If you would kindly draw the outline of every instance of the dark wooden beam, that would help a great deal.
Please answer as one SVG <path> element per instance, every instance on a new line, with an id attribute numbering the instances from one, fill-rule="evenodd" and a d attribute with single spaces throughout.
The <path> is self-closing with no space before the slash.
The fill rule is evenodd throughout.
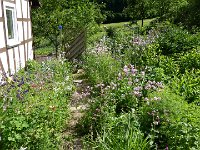
<path id="1" fill-rule="evenodd" d="M 32 8 L 36 8 L 40 7 L 40 5 L 39 0 L 30 0 L 30 3 Z"/>

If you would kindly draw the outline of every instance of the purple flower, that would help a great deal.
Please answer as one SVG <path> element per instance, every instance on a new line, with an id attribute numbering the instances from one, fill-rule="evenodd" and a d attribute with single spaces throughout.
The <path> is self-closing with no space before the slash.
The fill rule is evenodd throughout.
<path id="1" fill-rule="evenodd" d="M 123 70 L 126 74 L 127 75 L 128 74 L 130 69 L 129 70 L 128 66 L 125 65 L 123 69 Z"/>
<path id="2" fill-rule="evenodd" d="M 128 81 L 128 85 L 132 85 L 132 81 Z"/>
<path id="3" fill-rule="evenodd" d="M 60 24 L 58 27 L 59 30 L 62 30 L 63 28 L 62 24 L 61 26 Z"/>
<path id="4" fill-rule="evenodd" d="M 22 98 L 20 94 L 21 93 L 17 93 L 16 97 L 21 100 Z"/>
<path id="5" fill-rule="evenodd" d="M 134 91 L 134 95 L 137 97 L 141 97 L 142 96 L 141 92 L 137 91 Z"/>
<path id="6" fill-rule="evenodd" d="M 148 83 L 145 87 L 146 91 L 147 90 L 151 89 L 151 85 L 149 84 Z"/>
<path id="7" fill-rule="evenodd" d="M 168 144 L 167 143 L 165 150 L 169 150 Z"/>
<path id="8" fill-rule="evenodd" d="M 24 83 L 24 78 L 22 77 L 21 81 L 17 86 L 19 87 L 23 85 Z"/>
<path id="9" fill-rule="evenodd" d="M 25 94 L 29 92 L 29 90 L 26 90 L 22 93 Z"/>
<path id="10" fill-rule="evenodd" d="M 137 69 L 131 68 L 131 73 L 134 77 L 137 72 Z"/>
<path id="11" fill-rule="evenodd" d="M 134 91 L 138 91 L 142 90 L 142 87 L 140 86 L 137 87 L 136 88 L 135 86 Z"/>

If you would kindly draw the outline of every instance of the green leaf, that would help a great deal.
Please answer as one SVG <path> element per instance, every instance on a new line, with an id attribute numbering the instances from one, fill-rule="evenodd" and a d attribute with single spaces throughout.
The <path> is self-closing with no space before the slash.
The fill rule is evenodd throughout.
<path id="1" fill-rule="evenodd" d="M 27 128 L 29 127 L 28 123 L 24 122 L 23 121 L 22 127 Z"/>
<path id="2" fill-rule="evenodd" d="M 18 140 L 21 140 L 22 138 L 20 134 L 15 134 L 15 138 Z"/>
<path id="3" fill-rule="evenodd" d="M 8 137 L 8 141 L 15 141 L 15 139 L 11 137 Z"/>

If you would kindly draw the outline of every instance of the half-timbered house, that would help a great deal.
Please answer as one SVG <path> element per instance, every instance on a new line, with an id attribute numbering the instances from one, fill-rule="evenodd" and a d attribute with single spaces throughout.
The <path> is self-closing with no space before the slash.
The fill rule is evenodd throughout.
<path id="1" fill-rule="evenodd" d="M 32 45 L 33 39 L 31 21 L 31 7 L 34 3 L 38 3 L 38 0 L 0 0 L 0 73 L 4 72 L 8 75 L 11 75 L 15 73 L 20 69 L 24 67 L 25 67 L 26 61 L 29 60 L 33 59 L 33 52 Z"/>

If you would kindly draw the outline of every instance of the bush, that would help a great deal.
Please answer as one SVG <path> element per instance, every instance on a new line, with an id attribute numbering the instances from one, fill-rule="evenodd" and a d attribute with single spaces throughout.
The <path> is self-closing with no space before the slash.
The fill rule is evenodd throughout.
<path id="1" fill-rule="evenodd" d="M 170 83 L 170 87 L 172 88 L 174 92 L 185 97 L 185 100 L 189 103 L 196 101 L 198 101 L 200 98 L 200 72 L 195 72 L 194 70 L 189 72 L 187 70 L 184 75 L 177 76 L 173 79 L 172 79 Z"/>
<path id="2" fill-rule="evenodd" d="M 68 63 L 64 62 L 63 63 L 55 60 L 40 64 L 33 61 L 27 63 L 26 71 L 21 71 L 16 75 L 13 76 L 8 83 L 1 90 L 0 105 L 1 106 L 0 113 L 1 117 L 0 118 L 0 147 L 3 149 L 18 149 L 22 148 L 43 150 L 48 149 L 58 149 L 62 140 L 62 135 L 61 131 L 65 128 L 66 121 L 69 116 L 68 104 L 69 102 L 69 96 L 72 94 L 73 88 L 70 71 L 70 67 Z"/>
<path id="3" fill-rule="evenodd" d="M 194 50 L 192 51 L 187 53 L 180 57 L 179 61 L 178 62 L 180 68 L 180 72 L 183 73 L 184 73 L 188 70 L 195 70 L 200 69 L 200 54 L 199 50 Z"/>
<path id="4" fill-rule="evenodd" d="M 100 150 L 113 149 L 113 150 L 117 149 L 122 150 L 131 150 L 129 149 L 139 150 L 143 149 L 144 150 L 149 150 L 150 148 L 150 144 L 148 141 L 148 139 L 145 139 L 143 133 L 138 129 L 139 125 L 137 121 L 137 118 L 134 112 L 129 114 L 124 114 L 119 117 L 113 117 L 108 126 L 106 128 L 104 125 L 102 133 L 98 135 L 98 136 L 94 142 L 92 142 L 92 146 Z"/>
<path id="5" fill-rule="evenodd" d="M 164 149 L 166 146 L 170 149 L 198 149 L 200 145 L 199 141 L 200 133 L 200 129 L 198 125 L 200 120 L 199 119 L 199 113 L 200 109 L 193 105 L 189 105 L 184 101 L 184 97 L 179 96 L 170 91 L 167 87 L 165 89 L 159 92 L 154 93 L 149 96 L 149 100 L 145 101 L 143 106 L 140 110 L 141 116 L 139 120 L 141 124 L 141 130 L 147 134 L 151 133 L 154 137 L 154 141 L 157 142 L 158 148 Z M 155 100 L 155 97 L 159 98 L 159 100 Z M 196 109 L 196 111 L 193 110 Z"/>
<path id="6" fill-rule="evenodd" d="M 156 40 L 159 45 L 159 50 L 161 50 L 163 55 L 171 55 L 176 53 L 180 53 L 189 51 L 195 48 L 199 45 L 198 38 L 196 35 L 192 35 L 187 32 L 188 31 L 181 29 L 180 27 L 172 26 L 167 25 L 169 26 L 164 26 L 161 33 L 157 39 L 158 40 Z"/>
<path id="7" fill-rule="evenodd" d="M 85 72 L 86 70 L 86 75 L 91 83 L 94 85 L 98 85 L 96 84 L 101 83 L 107 84 L 116 76 L 120 66 L 120 62 L 117 61 L 108 54 L 97 55 L 93 54 L 89 54 L 85 56 L 86 60 L 85 58 L 84 67 L 83 65 Z"/>

